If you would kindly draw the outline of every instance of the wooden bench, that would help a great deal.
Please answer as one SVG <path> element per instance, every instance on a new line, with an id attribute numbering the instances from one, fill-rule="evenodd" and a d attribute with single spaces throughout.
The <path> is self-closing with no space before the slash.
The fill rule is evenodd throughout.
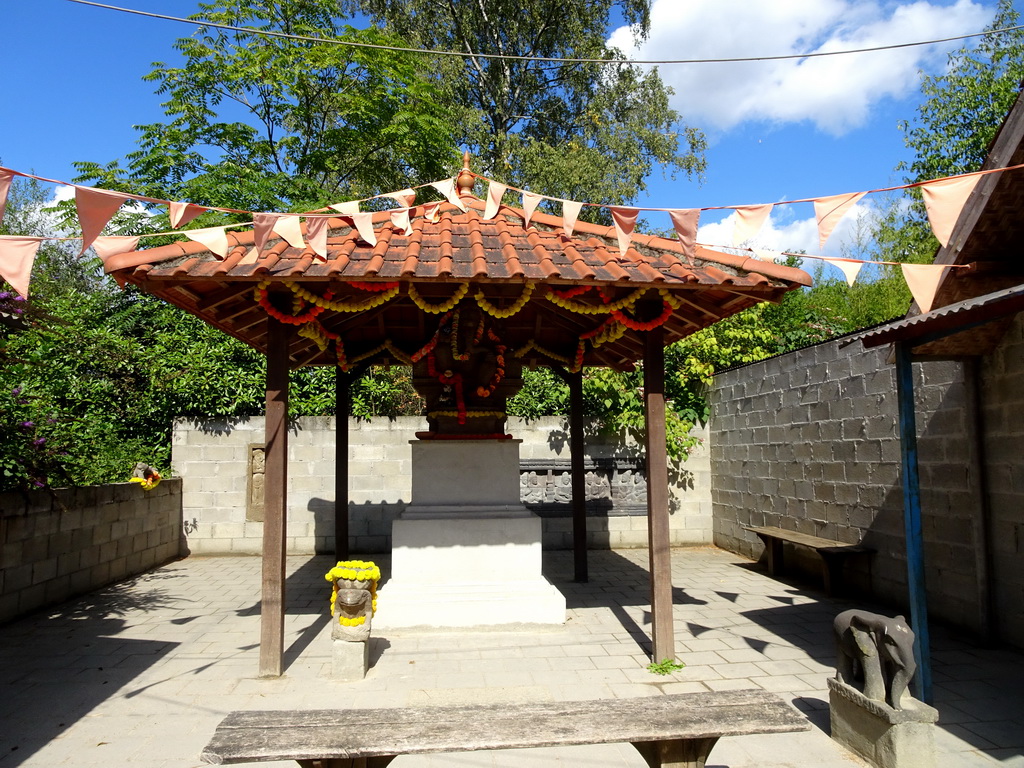
<path id="1" fill-rule="evenodd" d="M 256 711 L 231 713 L 221 722 L 201 759 L 215 765 L 295 759 L 302 768 L 384 768 L 398 755 L 627 742 L 632 743 L 650 766 L 703 768 L 708 754 L 720 736 L 806 731 L 810 723 L 773 693 L 757 690 L 654 696 L 628 699 L 475 706 L 292 711 Z"/>
<path id="2" fill-rule="evenodd" d="M 811 535 L 775 527 L 764 527 L 742 526 L 747 530 L 756 534 L 764 544 L 769 574 L 775 576 L 782 573 L 784 562 L 784 542 L 813 550 L 820 557 L 825 591 L 830 596 L 841 594 L 843 583 L 843 568 L 848 557 L 856 555 L 873 555 L 875 550 L 860 544 L 848 544 Z"/>

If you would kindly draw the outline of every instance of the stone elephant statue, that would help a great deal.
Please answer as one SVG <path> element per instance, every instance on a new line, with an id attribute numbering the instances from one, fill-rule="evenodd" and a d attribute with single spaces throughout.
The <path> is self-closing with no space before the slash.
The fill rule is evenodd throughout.
<path id="1" fill-rule="evenodd" d="M 901 701 L 917 668 L 914 652 L 914 635 L 902 615 L 894 618 L 854 609 L 843 612 L 835 618 L 833 626 L 837 650 L 837 680 L 863 691 L 867 698 L 887 703 L 895 709 L 902 709 Z"/>

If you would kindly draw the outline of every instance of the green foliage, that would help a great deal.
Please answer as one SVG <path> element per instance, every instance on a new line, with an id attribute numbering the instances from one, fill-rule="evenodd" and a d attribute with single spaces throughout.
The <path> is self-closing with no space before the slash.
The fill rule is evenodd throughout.
<path id="1" fill-rule="evenodd" d="M 654 674 L 663 675 L 667 675 L 685 668 L 685 664 L 674 659 L 667 658 L 659 662 L 653 662 L 647 665 L 647 670 Z"/>
<path id="2" fill-rule="evenodd" d="M 670 92 L 655 70 L 646 72 L 637 67 L 471 58 L 437 57 L 430 59 L 439 89 L 456 118 L 458 141 L 474 154 L 474 168 L 498 179 L 548 196 L 624 204 L 645 188 L 646 179 L 657 166 L 673 176 L 677 171 L 699 176 L 704 170 L 705 139 L 700 132 L 683 124 L 669 104 Z M 430 0 L 348 0 L 345 7 L 366 13 L 409 42 L 425 48 L 528 56 L 609 59 L 622 56 L 607 45 L 610 15 L 614 9 L 643 37 L 649 26 L 650 0 L 528 0 L 515 6 L 514 13 L 502 0 L 482 0 L 472 3 L 437 3 Z"/>

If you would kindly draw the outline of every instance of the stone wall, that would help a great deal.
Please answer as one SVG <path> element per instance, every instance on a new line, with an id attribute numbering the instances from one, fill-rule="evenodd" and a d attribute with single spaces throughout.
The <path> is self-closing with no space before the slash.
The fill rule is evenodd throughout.
<path id="1" fill-rule="evenodd" d="M 64 489 L 0 494 L 0 622 L 143 572 L 184 554 L 181 507 L 181 480 L 172 477 L 147 493 L 134 483 Z"/>
<path id="2" fill-rule="evenodd" d="M 878 550 L 871 567 L 855 566 L 849 576 L 854 584 L 897 606 L 905 606 L 907 593 L 900 460 L 894 366 L 887 362 L 888 349 L 866 349 L 858 342 L 845 346 L 838 340 L 717 375 L 714 386 L 711 458 L 715 544 L 756 559 L 762 552 L 761 543 L 743 525 L 779 526 L 846 542 L 862 541 Z M 1004 638 L 1023 645 L 1024 551 L 1024 470 L 1022 444 L 1024 433 L 1024 359 L 1019 318 L 996 354 L 979 362 L 977 377 L 972 363 L 946 362 L 914 363 L 927 589 L 931 614 L 963 626 L 984 632 L 986 571 L 990 571 Z M 994 560 L 986 558 L 986 505 L 990 506 Z M 801 560 L 808 573 L 817 566 L 810 554 Z M 976 416 L 975 402 L 983 403 L 981 418 Z"/>
<path id="3" fill-rule="evenodd" d="M 174 427 L 172 461 L 175 475 L 183 478 L 183 512 L 192 553 L 260 552 L 262 546 L 261 469 L 264 421 L 256 417 L 233 421 L 178 421 Z M 389 551 L 392 522 L 411 500 L 411 441 L 416 431 L 426 429 L 424 420 L 409 418 L 349 421 L 350 544 L 354 552 L 369 553 Z M 288 547 L 290 552 L 325 552 L 333 550 L 335 424 L 332 418 L 302 418 L 292 424 L 289 440 L 288 519 Z M 635 447 L 614 445 L 588 437 L 588 539 L 592 548 L 647 546 L 646 512 L 634 504 L 643 472 Z M 544 545 L 548 548 L 571 548 L 571 520 L 567 492 L 568 437 L 563 419 L 549 418 L 527 422 L 511 420 L 506 430 L 520 440 L 522 500 L 544 518 Z M 674 543 L 685 546 L 711 542 L 710 468 L 706 444 L 672 471 L 671 524 Z"/>

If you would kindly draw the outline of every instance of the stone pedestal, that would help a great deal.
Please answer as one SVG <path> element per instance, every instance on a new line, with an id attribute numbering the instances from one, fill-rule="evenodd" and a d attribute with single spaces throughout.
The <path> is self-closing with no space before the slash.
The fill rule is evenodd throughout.
<path id="1" fill-rule="evenodd" d="M 906 695 L 903 700 L 904 708 L 898 711 L 885 703 L 867 698 L 862 692 L 831 677 L 828 681 L 830 701 L 831 737 L 879 768 L 935 768 L 934 728 L 938 718 L 937 710 Z"/>
<path id="2" fill-rule="evenodd" d="M 344 682 L 354 682 L 364 679 L 369 664 L 369 639 L 357 640 L 351 640 L 332 638 L 332 679 Z"/>
<path id="3" fill-rule="evenodd" d="M 541 520 L 519 502 L 518 440 L 439 440 L 413 442 L 412 503 L 393 525 L 392 577 L 381 590 L 375 627 L 462 627 L 513 624 L 560 624 L 565 622 L 565 597 L 541 575 Z"/>

